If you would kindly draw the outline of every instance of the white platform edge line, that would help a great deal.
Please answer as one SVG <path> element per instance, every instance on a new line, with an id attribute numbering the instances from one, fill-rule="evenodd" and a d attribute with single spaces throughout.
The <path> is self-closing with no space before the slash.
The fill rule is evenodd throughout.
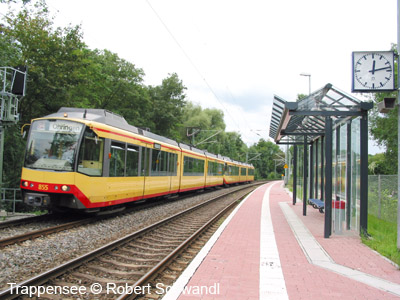
<path id="1" fill-rule="evenodd" d="M 174 283 L 168 291 L 163 298 L 163 300 L 176 300 L 181 294 L 187 284 L 197 269 L 203 261 L 210 251 L 216 242 L 231 220 L 246 200 L 254 193 L 259 189 L 266 185 L 262 185 L 250 193 L 234 210 L 225 220 L 218 229 L 195 257 L 178 279 Z"/>
<path id="2" fill-rule="evenodd" d="M 395 295 L 400 297 L 400 285 L 378 277 L 336 263 L 332 259 L 309 231 L 308 229 L 301 220 L 290 207 L 287 202 L 280 202 L 279 204 L 297 240 L 305 255 L 309 260 L 310 263 L 348 278 Z M 315 257 L 314 252 L 309 250 L 312 249 L 305 245 L 304 235 L 311 235 L 308 239 L 314 240 L 318 247 L 318 248 L 323 249 L 323 251 L 327 257 L 321 260 L 320 257 Z"/>
<path id="3" fill-rule="evenodd" d="M 270 192 L 272 187 L 279 182 L 275 182 L 269 186 L 264 195 L 262 205 L 260 232 L 260 255 L 259 300 L 268 300 L 272 299 L 279 300 L 289 300 L 284 277 L 282 270 L 280 258 L 275 236 L 271 215 L 270 206 Z"/>

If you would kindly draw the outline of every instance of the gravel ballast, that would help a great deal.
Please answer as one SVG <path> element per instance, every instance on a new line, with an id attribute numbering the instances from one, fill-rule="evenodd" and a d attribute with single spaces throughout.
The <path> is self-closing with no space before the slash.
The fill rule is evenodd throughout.
<path id="1" fill-rule="evenodd" d="M 0 250 L 0 291 L 10 287 L 9 283 L 18 283 L 77 257 L 156 222 L 200 203 L 211 197 L 226 193 L 228 189 L 221 189 L 208 193 L 196 194 L 192 197 L 181 200 L 166 202 L 160 205 L 104 220 L 44 237 L 9 246 Z M 248 192 L 248 189 L 238 192 L 244 195 Z M 240 187 L 232 187 L 231 189 L 237 189 Z"/>

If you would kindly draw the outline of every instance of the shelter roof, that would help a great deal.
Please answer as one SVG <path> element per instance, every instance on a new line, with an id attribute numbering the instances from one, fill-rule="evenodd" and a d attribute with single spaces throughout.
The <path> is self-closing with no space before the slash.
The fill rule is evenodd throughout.
<path id="1" fill-rule="evenodd" d="M 322 88 L 314 92 L 307 97 L 298 102 L 288 102 L 278 96 L 274 96 L 269 135 L 276 143 L 285 144 L 294 144 L 299 142 L 303 143 L 303 137 L 307 136 L 307 142 L 310 142 L 316 138 L 325 134 L 325 117 L 331 117 L 335 125 L 350 119 L 360 116 L 365 112 L 372 108 L 372 102 L 363 102 L 333 86 L 332 84 L 327 84 Z"/>

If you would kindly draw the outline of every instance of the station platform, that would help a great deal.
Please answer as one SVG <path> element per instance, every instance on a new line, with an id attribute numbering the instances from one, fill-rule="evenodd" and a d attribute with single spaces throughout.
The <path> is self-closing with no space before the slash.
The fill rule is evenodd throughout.
<path id="1" fill-rule="evenodd" d="M 352 299 L 361 300 L 400 299 L 400 271 L 397 266 L 363 244 L 357 234 L 333 235 L 328 239 L 323 239 L 324 215 L 308 205 L 307 216 L 302 216 L 302 203 L 293 206 L 291 195 L 284 189 L 282 180 L 265 184 L 253 191 L 235 210 L 226 220 L 184 272 L 164 296 L 163 300 L 222 299 L 247 299 L 251 300 L 262 299 L 319 300 L 338 299 L 343 300 Z"/>

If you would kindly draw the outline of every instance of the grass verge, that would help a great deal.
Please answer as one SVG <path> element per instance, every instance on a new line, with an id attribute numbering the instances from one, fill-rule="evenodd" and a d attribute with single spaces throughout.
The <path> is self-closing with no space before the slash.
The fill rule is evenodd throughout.
<path id="1" fill-rule="evenodd" d="M 374 216 L 369 214 L 368 217 L 368 233 L 372 236 L 369 238 L 362 238 L 364 244 L 365 244 L 397 264 L 400 265 L 400 252 L 397 248 L 397 224 L 394 222 L 389 222 L 378 218 Z"/>

